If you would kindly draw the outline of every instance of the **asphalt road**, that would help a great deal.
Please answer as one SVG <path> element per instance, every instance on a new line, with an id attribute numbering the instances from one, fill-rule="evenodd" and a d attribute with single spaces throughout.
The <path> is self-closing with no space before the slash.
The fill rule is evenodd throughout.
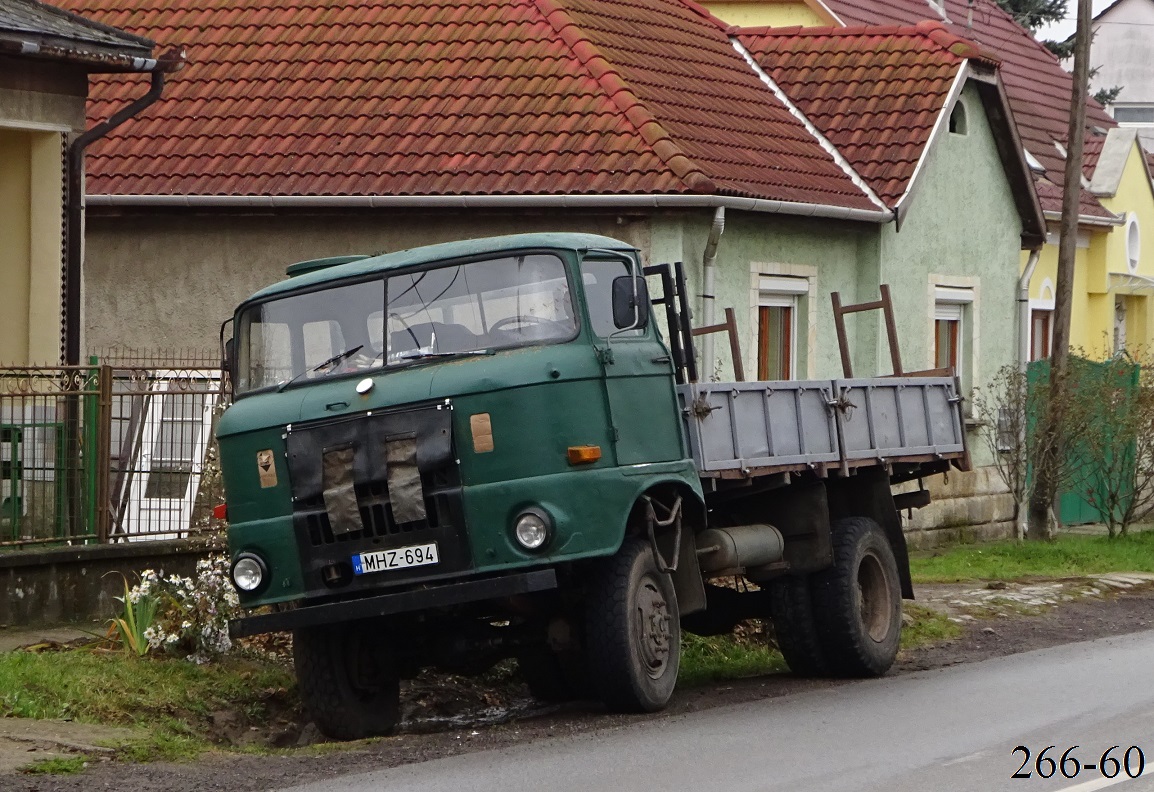
<path id="1" fill-rule="evenodd" d="M 434 792 L 541 790 L 587 792 L 700 790 L 820 792 L 910 792 L 926 790 L 1061 790 L 1065 792 L 1154 792 L 1154 630 L 885 679 L 856 682 L 830 689 L 649 721 L 566 739 L 541 740 L 512 748 L 474 753 L 295 787 L 294 792 L 367 792 L 376 790 Z M 1131 745 L 1141 748 L 1150 771 L 1134 780 L 1121 768 L 1114 779 L 1104 778 L 1098 764 L 1105 750 L 1120 745 L 1107 758 L 1107 774 Z M 1068 756 L 1096 766 L 1075 771 L 1073 761 L 1066 762 L 1069 779 L 1057 768 L 1048 779 L 1039 778 L 1038 755 L 1050 744 L 1040 767 L 1044 774 L 1052 770 L 1045 760 L 1078 745 Z M 1024 761 L 1019 745 L 1030 751 L 1029 778 L 1012 779 Z M 1138 753 L 1131 751 L 1130 773 L 1138 774 Z"/>

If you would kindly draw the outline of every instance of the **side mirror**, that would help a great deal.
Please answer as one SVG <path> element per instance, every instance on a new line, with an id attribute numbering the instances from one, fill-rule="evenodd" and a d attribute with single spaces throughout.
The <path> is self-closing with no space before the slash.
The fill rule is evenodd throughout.
<path id="1" fill-rule="evenodd" d="M 643 329 L 647 326 L 649 314 L 649 298 L 645 278 L 625 275 L 615 278 L 612 283 L 612 305 L 614 324 L 619 330 Z"/>

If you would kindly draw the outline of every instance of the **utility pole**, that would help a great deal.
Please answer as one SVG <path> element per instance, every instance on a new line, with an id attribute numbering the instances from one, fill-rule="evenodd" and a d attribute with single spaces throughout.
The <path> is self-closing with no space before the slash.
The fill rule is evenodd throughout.
<path id="1" fill-rule="evenodd" d="M 1070 327 L 1082 173 L 1082 163 L 1088 83 L 1091 34 L 1091 0 L 1078 0 L 1077 31 L 1075 41 L 1071 104 L 1067 143 L 1057 276 L 1055 287 L 1055 305 L 1050 380 L 1050 398 L 1040 439 L 1035 482 L 1029 505 L 1029 539 L 1052 540 L 1057 520 L 1057 502 L 1065 451 L 1064 416 L 1069 391 Z"/>

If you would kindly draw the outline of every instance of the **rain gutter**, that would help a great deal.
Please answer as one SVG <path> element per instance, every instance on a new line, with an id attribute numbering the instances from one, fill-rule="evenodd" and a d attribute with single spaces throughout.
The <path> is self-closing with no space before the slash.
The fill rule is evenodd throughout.
<path id="1" fill-rule="evenodd" d="M 714 216 L 703 256 L 702 293 L 702 325 L 708 327 L 714 325 L 715 315 L 715 296 L 716 252 L 725 224 L 725 207 L 716 207 Z M 703 342 L 703 364 L 702 369 L 708 377 L 714 370 L 714 333 L 706 333 Z"/>
<path id="2" fill-rule="evenodd" d="M 157 208 L 311 209 L 430 209 L 434 208 L 467 209 L 535 208 L 606 209 L 701 208 L 734 210 L 874 223 L 885 223 L 894 220 L 892 211 L 731 196 L 658 194 L 626 195 L 614 194 L 566 195 L 542 195 L 326 196 L 224 195 L 187 195 L 93 194 L 86 197 L 87 206 Z"/>
<path id="3" fill-rule="evenodd" d="M 1105 217 L 1079 214 L 1077 221 L 1079 225 L 1085 225 L 1105 227 L 1114 227 L 1123 225 L 1126 221 L 1124 216 L 1112 214 L 1112 217 Z M 1047 211 L 1044 214 L 1046 220 L 1057 222 L 1061 220 L 1061 212 Z"/>
<path id="4" fill-rule="evenodd" d="M 1029 299 L 1030 284 L 1040 257 L 1040 249 L 1035 249 L 1030 251 L 1026 265 L 1018 283 L 1018 357 L 1019 369 L 1024 373 L 1030 360 L 1030 325 L 1031 321 Z"/>
<path id="5" fill-rule="evenodd" d="M 160 98 L 164 85 L 166 73 L 178 70 L 183 64 L 185 56 L 182 51 L 171 50 L 159 59 L 135 59 L 142 67 L 146 67 L 151 79 L 148 92 L 112 115 L 105 121 L 87 130 L 75 138 L 68 146 L 66 169 L 67 173 L 65 230 L 66 248 L 63 284 L 64 300 L 64 364 L 69 365 L 80 365 L 81 319 L 81 292 L 84 233 L 84 154 L 87 147 L 142 111 Z"/>

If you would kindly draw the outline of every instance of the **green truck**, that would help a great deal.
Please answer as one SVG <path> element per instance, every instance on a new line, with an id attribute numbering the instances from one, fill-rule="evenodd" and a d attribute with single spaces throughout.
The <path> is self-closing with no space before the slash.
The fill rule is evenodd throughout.
<path id="1" fill-rule="evenodd" d="M 247 614 L 230 625 L 234 637 L 291 629 L 300 695 L 320 731 L 334 739 L 389 734 L 400 721 L 399 682 L 427 667 L 476 674 L 514 657 L 533 694 L 543 699 L 596 698 L 615 711 L 652 712 L 668 704 L 678 675 L 681 630 L 720 635 L 748 617 L 772 620 L 777 643 L 794 673 L 868 677 L 885 673 L 897 653 L 901 624 L 900 598 L 913 595 L 899 511 L 929 502 L 924 487 L 893 495 L 893 485 L 968 465 L 958 385 L 951 376 L 764 382 L 699 382 L 684 274 L 680 263 L 644 267 L 636 248 L 614 239 L 585 234 L 546 232 L 433 245 L 374 257 L 350 256 L 294 264 L 285 278 L 241 303 L 223 347 L 235 398 L 217 428 L 227 505 L 232 580 Z"/>

